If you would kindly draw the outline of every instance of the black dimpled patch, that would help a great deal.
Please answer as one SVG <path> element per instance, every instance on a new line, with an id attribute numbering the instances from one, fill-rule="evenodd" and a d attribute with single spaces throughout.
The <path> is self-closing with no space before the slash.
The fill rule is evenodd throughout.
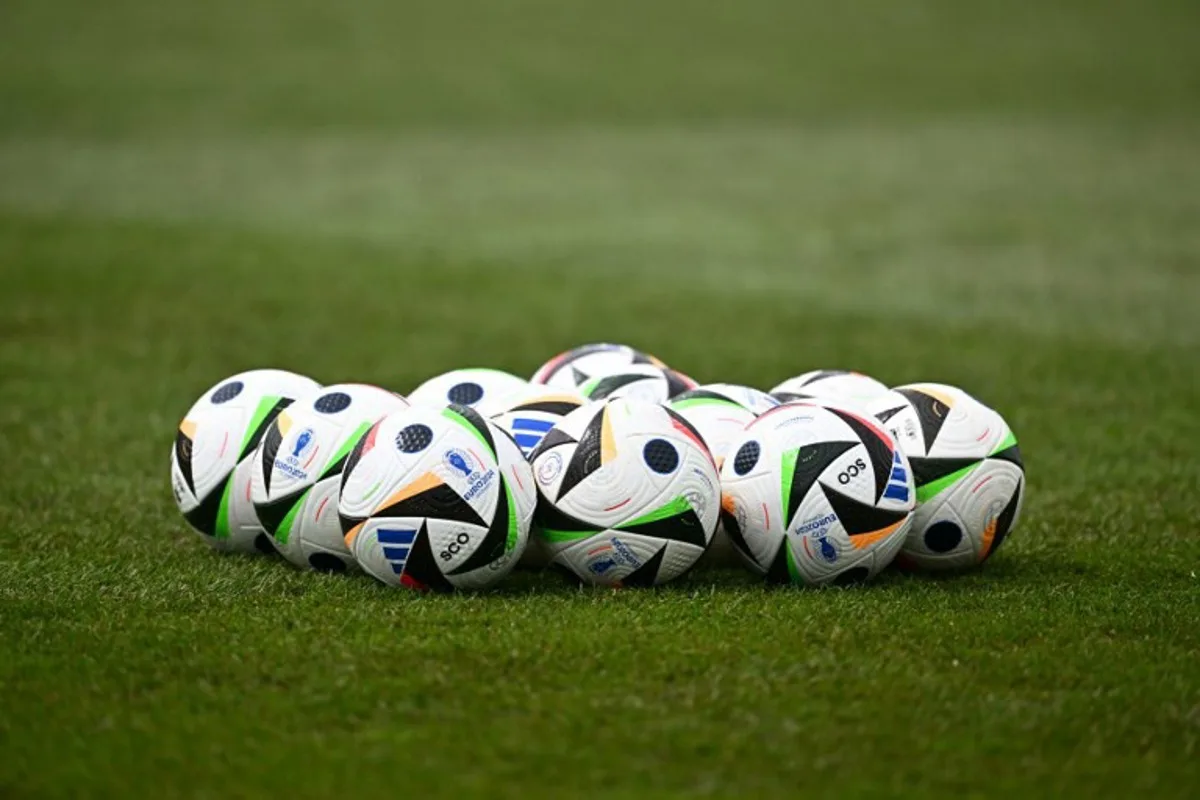
<path id="1" fill-rule="evenodd" d="M 924 542 L 927 548 L 933 552 L 940 553 L 946 553 L 952 551 L 961 543 L 963 536 L 962 530 L 956 523 L 944 520 L 931 525 L 924 533 Z"/>
<path id="2" fill-rule="evenodd" d="M 423 424 L 412 424 L 401 430 L 396 437 L 396 444 L 399 450 L 406 453 L 417 453 L 428 447 L 432 441 L 433 435 L 431 428 Z"/>
<path id="3" fill-rule="evenodd" d="M 739 448 L 735 457 L 733 466 L 734 470 L 737 475 L 746 475 L 756 465 L 761 453 L 761 447 L 758 441 L 747 441 Z"/>
<path id="4" fill-rule="evenodd" d="M 643 449 L 644 460 L 651 469 L 660 474 L 668 474 L 672 472 L 678 467 L 679 461 L 678 450 L 669 442 L 662 439 L 653 439 L 646 443 Z"/>
<path id="5" fill-rule="evenodd" d="M 479 402 L 482 398 L 484 394 L 484 389 L 479 384 L 472 382 L 464 382 L 451 387 L 447 393 L 447 397 L 450 402 L 456 404 L 469 406 Z"/>
<path id="6" fill-rule="evenodd" d="M 341 412 L 350 406 L 351 402 L 351 397 L 347 394 L 343 392 L 332 392 L 323 395 L 314 402 L 314 410 L 320 413 L 330 414 Z"/>
<path id="7" fill-rule="evenodd" d="M 210 397 L 210 402 L 214 404 L 221 404 L 229 401 L 240 395 L 244 388 L 244 383 L 240 381 L 230 381 L 217 388 Z"/>

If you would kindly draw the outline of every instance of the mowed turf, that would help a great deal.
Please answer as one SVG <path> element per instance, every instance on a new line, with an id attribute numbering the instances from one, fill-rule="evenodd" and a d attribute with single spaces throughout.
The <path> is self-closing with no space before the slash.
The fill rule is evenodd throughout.
<path id="1" fill-rule="evenodd" d="M 1200 788 L 1200 382 L 1200 64 L 1190 3 L 824 3 L 252 2 L 6 3 L 0 14 L 0 754 L 0 796 L 699 795 L 1194 796 Z M 326 382 L 363 379 L 401 391 L 454 366 L 495 366 L 524 374 L 564 347 L 607 338 L 642 346 L 698 378 L 767 386 L 810 367 L 853 367 L 892 383 L 926 379 L 960 384 L 1007 415 L 1027 459 L 1029 490 L 1020 527 L 983 570 L 945 579 L 890 575 L 857 590 L 768 589 L 738 571 L 701 571 L 653 591 L 576 590 L 554 576 L 521 573 L 487 594 L 433 597 L 389 590 L 369 579 L 302 574 L 276 559 L 217 556 L 187 529 L 172 502 L 166 473 L 175 424 L 198 393 L 228 373 L 258 366 L 285 366 Z"/>

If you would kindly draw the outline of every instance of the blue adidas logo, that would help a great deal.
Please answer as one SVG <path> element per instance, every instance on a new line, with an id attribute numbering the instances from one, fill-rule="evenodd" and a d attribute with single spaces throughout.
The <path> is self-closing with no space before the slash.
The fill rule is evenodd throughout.
<path id="1" fill-rule="evenodd" d="M 530 451 L 539 444 L 546 434 L 553 426 L 554 422 L 537 419 L 527 418 L 514 418 L 511 425 L 514 439 L 524 454 L 528 455 Z"/>
<path id="2" fill-rule="evenodd" d="M 893 464 L 888 483 L 882 497 L 903 502 L 909 502 L 909 489 L 907 483 L 907 475 L 898 451 L 893 452 Z"/>
<path id="3" fill-rule="evenodd" d="M 377 529 L 376 534 L 383 551 L 384 556 L 391 566 L 396 575 L 403 574 L 405 564 L 417 535 L 418 531 L 411 529 Z"/>

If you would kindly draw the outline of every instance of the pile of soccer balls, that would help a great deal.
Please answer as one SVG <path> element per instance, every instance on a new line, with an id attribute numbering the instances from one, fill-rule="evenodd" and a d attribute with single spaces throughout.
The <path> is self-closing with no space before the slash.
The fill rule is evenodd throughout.
<path id="1" fill-rule="evenodd" d="M 957 569 L 981 563 L 997 550 L 1018 520 L 1025 478 L 1016 439 L 1001 416 L 956 387 L 914 383 L 890 389 L 867 376 L 845 371 L 813 371 L 785 381 L 768 393 L 730 384 L 702 385 L 629 346 L 596 343 L 564 353 L 544 364 L 529 381 L 492 369 L 461 369 L 430 379 L 404 397 L 373 385 L 324 385 L 287 371 L 257 370 L 232 376 L 208 390 L 189 410 L 179 428 L 170 466 L 175 499 L 188 522 L 217 550 L 278 552 L 298 566 L 326 571 L 361 570 L 390 585 L 439 590 L 486 588 L 507 575 L 517 563 L 553 567 L 585 583 L 647 587 L 677 578 L 701 561 L 738 563 L 774 581 L 814 585 L 855 583 L 869 579 L 893 561 L 908 569 Z"/>

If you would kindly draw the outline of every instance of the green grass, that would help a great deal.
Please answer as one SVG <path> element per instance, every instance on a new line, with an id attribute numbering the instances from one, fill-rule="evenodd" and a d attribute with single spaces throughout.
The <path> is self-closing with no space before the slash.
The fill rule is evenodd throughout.
<path id="1" fill-rule="evenodd" d="M 1200 315 L 1200 16 L 1190 2 L 861 2 L 634 3 L 126 2 L 8 2 L 0 12 L 0 724 L 0 796 L 453 795 L 1194 795 L 1200 783 L 1200 459 Z M 390 591 L 372 581 L 299 573 L 277 560 L 217 556 L 189 532 L 172 504 L 166 471 L 175 423 L 197 393 L 226 374 L 263 364 L 406 389 L 451 366 L 487 365 L 527 373 L 558 349 L 600 338 L 639 344 L 700 379 L 768 385 L 807 368 L 853 366 L 893 383 L 924 379 L 959 383 L 1002 411 L 1020 436 L 1031 487 L 1020 527 L 984 570 L 944 580 L 892 575 L 853 591 L 768 590 L 737 571 L 703 571 L 659 591 L 579 591 L 550 576 L 521 573 L 490 594 L 441 597 Z"/>

